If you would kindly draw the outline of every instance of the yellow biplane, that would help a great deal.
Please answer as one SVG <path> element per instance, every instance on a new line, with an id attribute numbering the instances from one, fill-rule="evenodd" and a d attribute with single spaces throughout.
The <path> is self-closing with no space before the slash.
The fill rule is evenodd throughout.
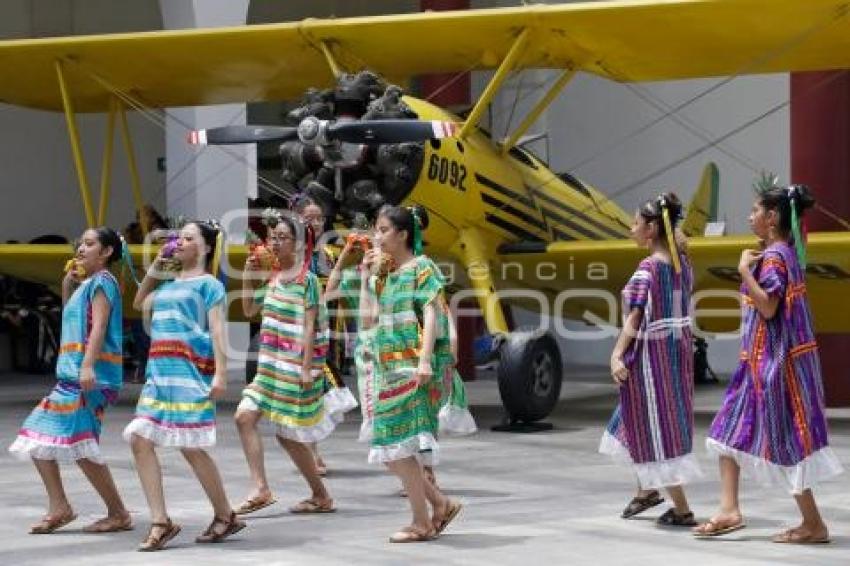
<path id="1" fill-rule="evenodd" d="M 412 177 L 402 189 L 351 197 L 346 186 L 331 187 L 331 196 L 340 214 L 381 202 L 422 204 L 430 211 L 431 225 L 426 233 L 429 254 L 454 261 L 466 276 L 459 280 L 477 298 L 489 332 L 501 336 L 499 382 L 502 399 L 512 419 L 531 423 L 548 415 L 559 396 L 562 364 L 555 340 L 547 333 L 510 331 L 501 303 L 536 304 L 524 294 L 512 294 L 510 289 L 532 289 L 556 304 L 558 314 L 569 318 L 606 317 L 611 306 L 593 292 L 618 293 L 642 253 L 627 239 L 631 216 L 591 186 L 569 176 L 556 176 L 542 161 L 518 145 L 525 133 L 576 73 L 587 72 L 616 81 L 649 81 L 850 67 L 850 22 L 844 0 L 661 0 L 594 2 L 363 18 L 317 20 L 242 27 L 0 42 L 0 74 L 16 79 L 0 83 L 0 101 L 66 113 L 88 224 L 104 217 L 109 167 L 104 167 L 99 215 L 95 216 L 75 126 L 75 112 L 109 112 L 126 131 L 121 93 L 154 108 L 293 99 L 309 88 L 327 88 L 364 66 L 398 85 L 415 75 L 489 69 L 496 72 L 464 120 L 423 100 L 403 96 L 407 117 L 375 120 L 306 117 L 297 126 L 197 131 L 194 142 L 226 143 L 280 140 L 320 149 L 320 161 L 336 160 L 373 146 L 408 145 L 419 148 Z M 833 304 L 850 289 L 850 232 L 812 234 L 809 240 L 809 289 L 816 322 L 820 332 L 847 332 L 850 322 Z M 506 139 L 494 140 L 478 127 L 481 116 L 510 72 L 530 68 L 559 69 L 562 74 Z M 698 289 L 708 291 L 736 289 L 736 268 L 741 249 L 754 243 L 750 237 L 694 237 L 690 244 Z M 63 246 L 0 246 L 0 271 L 54 285 L 69 250 Z M 684 224 L 694 235 L 702 232 L 716 190 L 716 171 L 708 168 Z M 705 329 L 722 330 L 736 327 L 735 302 L 707 297 L 704 305 L 727 310 L 699 322 Z M 246 249 L 232 247 L 229 262 L 240 266 Z M 573 293 L 562 301 L 564 289 Z"/>

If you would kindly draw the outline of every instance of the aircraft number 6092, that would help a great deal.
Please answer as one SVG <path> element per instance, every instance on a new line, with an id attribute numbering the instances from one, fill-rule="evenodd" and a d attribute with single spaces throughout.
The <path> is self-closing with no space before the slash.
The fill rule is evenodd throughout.
<path id="1" fill-rule="evenodd" d="M 428 169 L 428 179 L 435 180 L 442 184 L 447 184 L 462 191 L 466 190 L 464 183 L 467 176 L 467 169 L 465 165 L 459 163 L 455 160 L 442 157 L 437 154 L 431 154 Z"/>

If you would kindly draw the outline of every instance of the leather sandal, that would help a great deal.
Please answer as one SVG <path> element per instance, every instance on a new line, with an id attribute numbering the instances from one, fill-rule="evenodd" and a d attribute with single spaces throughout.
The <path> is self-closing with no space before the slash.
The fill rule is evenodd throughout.
<path id="1" fill-rule="evenodd" d="M 175 537 L 181 530 L 181 526 L 172 522 L 170 518 L 165 522 L 152 522 L 148 535 L 139 545 L 138 551 L 145 552 L 157 551 L 162 550 L 166 543 Z M 154 528 L 162 529 L 158 535 L 154 535 Z"/>
<path id="2" fill-rule="evenodd" d="M 222 541 L 245 528 L 247 524 L 238 518 L 235 512 L 232 511 L 228 520 L 224 520 L 216 516 L 205 531 L 195 539 L 195 543 L 217 543 Z"/>

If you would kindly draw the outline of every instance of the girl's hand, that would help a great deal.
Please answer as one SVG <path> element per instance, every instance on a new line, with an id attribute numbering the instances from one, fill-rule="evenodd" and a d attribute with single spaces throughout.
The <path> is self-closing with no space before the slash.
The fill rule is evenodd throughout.
<path id="1" fill-rule="evenodd" d="M 430 381 L 433 376 L 433 371 L 430 362 L 420 362 L 420 363 L 415 373 L 415 377 L 417 384 L 417 386 L 421 387 L 425 385 Z"/>
<path id="2" fill-rule="evenodd" d="M 365 252 L 361 267 L 372 275 L 377 275 L 379 271 L 382 257 L 380 249 L 374 248 Z"/>
<path id="3" fill-rule="evenodd" d="M 82 391 L 91 391 L 96 386 L 96 378 L 93 367 L 85 363 L 81 368 L 79 381 L 80 387 Z"/>
<path id="4" fill-rule="evenodd" d="M 763 256 L 763 252 L 751 249 L 744 249 L 741 255 L 738 268 L 739 273 L 743 274 L 751 271 L 753 265 Z"/>
<path id="5" fill-rule="evenodd" d="M 312 371 L 312 367 L 308 365 L 309 366 L 302 366 L 301 375 L 300 379 L 302 387 L 306 388 L 312 386 L 315 380 Z"/>
<path id="6" fill-rule="evenodd" d="M 210 399 L 216 400 L 222 398 L 226 390 L 227 384 L 227 380 L 226 375 L 217 373 L 213 379 L 210 390 L 209 395 Z"/>
<path id="7" fill-rule="evenodd" d="M 622 360 L 622 358 L 616 357 L 611 359 L 611 374 L 614 381 L 617 385 L 624 385 L 629 376 L 629 372 Z"/>

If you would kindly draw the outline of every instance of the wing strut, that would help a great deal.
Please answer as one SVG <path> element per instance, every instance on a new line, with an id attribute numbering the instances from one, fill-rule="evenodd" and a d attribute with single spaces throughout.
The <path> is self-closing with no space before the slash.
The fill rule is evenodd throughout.
<path id="1" fill-rule="evenodd" d="M 559 77 L 546 93 L 528 114 L 523 121 L 517 128 L 502 144 L 501 150 L 503 154 L 507 154 L 520 138 L 534 123 L 566 85 L 576 74 L 575 68 L 569 67 L 563 71 Z"/>
<path id="2" fill-rule="evenodd" d="M 528 28 L 523 28 L 517 37 L 500 65 L 470 113 L 462 127 L 458 136 L 461 140 L 469 135 L 476 127 L 484 111 L 496 94 L 501 85 L 508 75 L 513 69 L 514 65 L 521 55 L 528 39 L 529 33 Z"/>
<path id="3" fill-rule="evenodd" d="M 56 60 L 55 67 L 67 125 L 73 157 L 75 164 L 88 227 L 95 227 L 95 220 L 90 189 L 80 142 L 79 132 L 77 128 L 76 117 L 65 79 L 62 61 Z"/>
<path id="4" fill-rule="evenodd" d="M 328 41 L 324 40 L 319 42 L 319 46 L 329 66 L 334 78 L 339 78 L 344 72 L 343 68 L 339 64 L 332 51 L 331 46 Z"/>

